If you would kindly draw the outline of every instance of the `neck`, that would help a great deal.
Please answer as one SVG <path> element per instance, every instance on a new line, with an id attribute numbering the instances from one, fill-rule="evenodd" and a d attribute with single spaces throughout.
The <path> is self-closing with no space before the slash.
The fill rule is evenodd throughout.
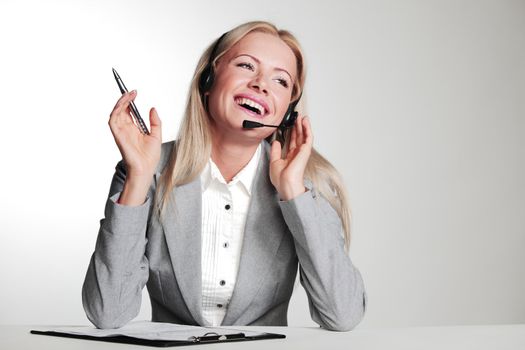
<path id="1" fill-rule="evenodd" d="M 239 142 L 239 140 L 233 140 L 224 135 L 214 133 L 212 136 L 212 147 L 211 158 L 218 168 L 226 182 L 230 182 L 250 161 L 259 145 L 259 141 L 251 141 Z"/>

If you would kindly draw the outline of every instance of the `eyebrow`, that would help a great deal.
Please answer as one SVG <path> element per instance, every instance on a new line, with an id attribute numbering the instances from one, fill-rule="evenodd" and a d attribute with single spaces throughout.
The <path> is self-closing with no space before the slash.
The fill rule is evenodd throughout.
<path id="1" fill-rule="evenodd" d="M 247 56 L 251 58 L 259 64 L 260 64 L 260 60 L 256 57 L 252 55 L 248 54 L 239 54 L 231 59 L 230 62 L 239 57 L 243 56 Z M 286 69 L 278 67 L 275 67 L 274 70 L 281 71 L 289 75 L 290 79 L 292 82 L 294 81 L 291 75 Z"/>

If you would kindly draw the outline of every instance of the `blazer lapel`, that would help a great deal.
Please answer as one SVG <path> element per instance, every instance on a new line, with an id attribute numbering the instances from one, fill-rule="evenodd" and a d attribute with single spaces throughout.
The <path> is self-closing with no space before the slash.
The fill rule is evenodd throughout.
<path id="1" fill-rule="evenodd" d="M 164 228 L 167 244 L 174 270 L 177 283 L 187 307 L 197 324 L 204 324 L 202 317 L 202 309 L 201 236 L 201 188 L 200 179 L 198 176 L 197 179 L 185 185 L 179 186 L 172 191 L 166 211 L 161 221 Z"/>
<path id="2" fill-rule="evenodd" d="M 272 262 L 280 245 L 285 229 L 284 219 L 280 220 L 275 218 L 282 218 L 282 214 L 278 205 L 278 195 L 269 178 L 269 162 L 267 150 L 263 150 L 254 181 L 253 189 L 245 227 L 239 269 L 236 284 L 222 325 L 233 325 L 236 321 L 246 310 L 257 293 L 268 273 Z"/>

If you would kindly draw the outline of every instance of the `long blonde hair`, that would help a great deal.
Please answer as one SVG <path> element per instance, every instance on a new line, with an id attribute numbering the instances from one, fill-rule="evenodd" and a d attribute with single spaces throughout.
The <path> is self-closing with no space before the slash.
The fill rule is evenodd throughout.
<path id="1" fill-rule="evenodd" d="M 171 191 L 174 187 L 183 185 L 193 181 L 201 173 L 210 157 L 211 153 L 211 134 L 208 114 L 205 108 L 199 85 L 200 77 L 209 63 L 211 54 L 215 56 L 211 62 L 214 69 L 217 60 L 248 33 L 255 32 L 262 32 L 277 36 L 289 46 L 296 57 L 297 69 L 297 77 L 292 90 L 292 101 L 297 100 L 301 95 L 305 80 L 304 56 L 297 40 L 289 31 L 279 30 L 271 23 L 260 21 L 246 23 L 236 27 L 212 43 L 205 51 L 199 60 L 191 83 L 185 113 L 179 131 L 175 147 L 161 177 L 159 188 L 163 188 L 160 198 L 159 207 L 161 212 L 167 202 Z M 347 202 L 346 192 L 340 175 L 333 166 L 314 149 L 313 149 L 305 170 L 305 178 L 310 180 L 315 191 L 327 199 L 341 219 L 344 233 L 345 247 L 348 252 L 350 241 L 350 212 Z M 286 141 L 283 150 L 285 156 L 288 146 Z M 291 137 L 286 137 L 287 141 Z"/>

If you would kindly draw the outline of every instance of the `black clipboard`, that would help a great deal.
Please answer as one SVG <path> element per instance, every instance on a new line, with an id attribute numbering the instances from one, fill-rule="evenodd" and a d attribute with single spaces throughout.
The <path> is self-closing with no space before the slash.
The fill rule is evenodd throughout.
<path id="1" fill-rule="evenodd" d="M 186 340 L 152 340 L 122 335 L 114 336 L 105 336 L 101 337 L 68 333 L 55 331 L 48 331 L 30 330 L 31 334 L 45 335 L 89 340 L 120 343 L 148 346 L 157 347 L 164 347 L 183 346 L 204 344 L 234 342 L 285 338 L 287 337 L 283 334 L 270 333 L 262 332 L 256 335 L 247 335 L 241 331 L 240 333 L 222 335 L 214 332 L 208 332 L 201 336 L 194 336 Z"/>

